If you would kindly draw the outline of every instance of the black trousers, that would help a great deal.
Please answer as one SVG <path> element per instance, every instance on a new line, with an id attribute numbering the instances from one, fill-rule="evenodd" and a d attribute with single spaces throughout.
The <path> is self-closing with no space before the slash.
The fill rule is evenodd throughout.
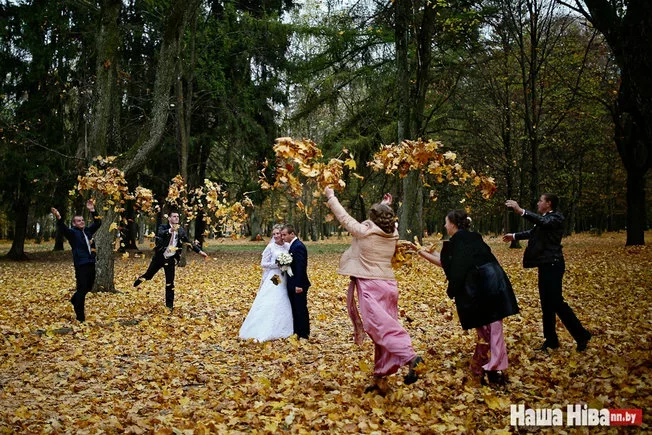
<path id="1" fill-rule="evenodd" d="M 291 305 L 293 316 L 294 333 L 300 338 L 308 339 L 310 334 L 310 326 L 309 313 L 307 305 L 307 295 L 309 288 L 304 288 L 302 293 L 296 293 L 296 288 L 288 285 L 288 295 Z"/>
<path id="2" fill-rule="evenodd" d="M 546 343 L 554 346 L 558 344 L 558 337 L 556 331 L 556 316 L 558 316 L 568 331 L 576 341 L 580 341 L 585 340 L 589 333 L 582 325 L 570 307 L 564 299 L 562 293 L 562 281 L 565 270 L 565 263 L 562 261 L 550 264 L 538 266 L 538 281 L 543 321 L 543 330 Z"/>
<path id="3" fill-rule="evenodd" d="M 166 282 L 165 287 L 165 303 L 168 308 L 173 308 L 174 302 L 174 290 L 175 286 L 174 281 L 175 277 L 176 259 L 173 257 L 166 259 L 162 253 L 157 252 L 152 259 L 146 272 L 141 277 L 150 281 L 158 271 L 162 268 L 164 269 Z"/>
<path id="4" fill-rule="evenodd" d="M 90 263 L 75 267 L 76 290 L 70 301 L 73 305 L 77 319 L 80 321 L 85 321 L 85 301 L 86 295 L 93 287 L 96 275 L 95 263 Z"/>

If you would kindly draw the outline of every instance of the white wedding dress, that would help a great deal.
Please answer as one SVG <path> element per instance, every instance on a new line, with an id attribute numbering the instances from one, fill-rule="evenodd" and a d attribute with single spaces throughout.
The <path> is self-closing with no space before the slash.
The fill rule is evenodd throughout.
<path id="1" fill-rule="evenodd" d="M 244 339 L 254 339 L 259 342 L 290 337 L 293 333 L 293 319 L 291 307 L 287 292 L 287 276 L 281 272 L 276 263 L 277 256 L 282 252 L 288 253 L 289 244 L 279 245 L 272 241 L 265 249 L 262 255 L 261 267 L 263 268 L 263 274 L 260 286 L 254 301 L 246 318 L 239 331 L 239 338 Z M 277 275 L 277 284 L 273 283 Z"/>

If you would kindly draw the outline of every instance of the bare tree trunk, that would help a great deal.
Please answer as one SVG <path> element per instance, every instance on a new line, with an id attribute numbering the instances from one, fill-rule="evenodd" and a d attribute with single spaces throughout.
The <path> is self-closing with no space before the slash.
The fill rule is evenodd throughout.
<path id="1" fill-rule="evenodd" d="M 7 258 L 18 261 L 24 261 L 29 259 L 25 253 L 24 248 L 27 231 L 27 227 L 29 210 L 29 200 L 22 195 L 19 195 L 13 205 L 15 228 L 11 247 L 9 251 L 6 255 Z"/>
<path id="2" fill-rule="evenodd" d="M 179 50 L 180 57 L 177 63 L 177 77 L 175 85 L 176 101 L 176 110 L 178 141 L 179 165 L 182 178 L 189 188 L 188 191 L 194 186 L 189 176 L 188 168 L 189 164 L 190 142 L 190 137 L 192 106 L 192 88 L 194 65 L 194 45 L 196 14 L 192 24 L 190 52 L 190 60 L 186 65 L 182 55 L 186 50 Z M 185 266 L 187 261 L 186 253 L 190 248 L 182 249 L 179 264 L 181 266 Z M 194 227 L 185 222 L 185 228 L 191 238 L 194 238 Z"/>
<path id="3" fill-rule="evenodd" d="M 137 220 L 137 214 L 133 207 L 134 206 L 127 206 L 124 213 L 127 222 L 123 232 L 125 238 L 123 242 L 124 244 L 121 250 L 138 250 L 137 242 L 139 227 Z"/>
<path id="4" fill-rule="evenodd" d="M 646 98 L 634 96 L 634 85 L 628 76 L 623 76 L 620 88 L 616 118 L 616 144 L 627 173 L 627 232 L 626 245 L 645 245 L 645 230 L 647 226 L 646 193 L 647 172 L 652 160 L 652 127 L 648 124 L 652 122 L 652 89 L 647 96 L 647 105 L 640 102 Z M 652 68 L 652 59 L 648 62 Z M 647 109 L 647 113 L 643 112 Z"/>
<path id="5" fill-rule="evenodd" d="M 410 106 L 410 76 L 408 50 L 409 28 L 411 1 L 407 0 L 398 0 L 394 2 L 395 12 L 395 38 L 397 62 L 397 93 L 398 108 L 397 139 L 398 143 L 410 138 L 410 121 L 411 117 Z M 401 239 L 409 239 L 413 229 L 419 229 L 416 199 L 418 194 L 419 173 L 411 172 L 402 180 L 403 190 L 402 204 L 399 213 L 399 230 Z"/>
<path id="6" fill-rule="evenodd" d="M 121 160 L 123 170 L 127 176 L 137 172 L 145 165 L 151 153 L 158 145 L 163 134 L 169 113 L 169 106 L 170 90 L 176 79 L 176 66 L 180 48 L 188 17 L 196 13 L 201 0 L 175 0 L 171 8 L 166 21 L 164 36 L 159 52 L 153 96 L 153 101 L 149 125 L 144 129 L 134 145 L 126 152 Z"/>
<path id="7" fill-rule="evenodd" d="M 250 214 L 249 223 L 251 231 L 250 240 L 253 241 L 257 240 L 258 235 L 262 235 L 262 223 L 263 213 L 262 206 L 258 205 L 253 208 Z"/>
<path id="8" fill-rule="evenodd" d="M 107 143 L 109 127 L 113 121 L 115 108 L 113 102 L 116 91 L 117 63 L 117 57 L 120 40 L 120 35 L 118 23 L 122 4 L 122 0 L 103 0 L 100 6 L 100 23 L 96 43 L 97 52 L 93 112 L 92 123 L 89 136 L 89 140 L 92 156 L 100 155 L 107 156 Z"/>
<path id="9" fill-rule="evenodd" d="M 196 144 L 199 148 L 198 157 L 199 158 L 198 165 L 198 180 L 204 180 L 207 168 L 207 162 L 210 152 L 210 146 L 205 143 L 198 143 Z M 206 230 L 206 224 L 203 219 L 204 215 L 203 210 L 200 209 L 196 217 L 194 228 L 195 239 L 199 241 L 200 246 L 203 246 L 205 239 L 204 233 Z"/>
<path id="10" fill-rule="evenodd" d="M 116 214 L 111 206 L 109 209 L 101 212 L 103 223 L 94 236 L 97 250 L 96 255 L 96 279 L 93 291 L 115 292 L 114 273 L 114 259 L 113 255 L 115 239 L 115 234 L 109 231 L 110 223 L 115 220 Z M 104 201 L 98 201 L 101 205 Z"/>
<path id="11" fill-rule="evenodd" d="M 652 66 L 652 55 L 649 50 L 652 39 L 652 2 L 643 0 L 627 2 L 627 6 L 623 9 L 620 3 L 607 0 L 575 0 L 576 10 L 584 15 L 605 37 L 621 70 L 621 81 L 616 112 L 614 116 L 615 126 L 615 140 L 622 160 L 627 172 L 627 236 L 626 245 L 645 245 L 644 234 L 647 225 L 646 204 L 646 174 L 652 163 L 652 82 L 649 77 Z"/>

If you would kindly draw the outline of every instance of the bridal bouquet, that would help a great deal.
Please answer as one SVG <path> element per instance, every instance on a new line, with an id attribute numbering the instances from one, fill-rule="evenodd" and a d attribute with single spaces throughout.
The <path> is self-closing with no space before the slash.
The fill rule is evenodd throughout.
<path id="1" fill-rule="evenodd" d="M 292 255 L 288 253 L 282 252 L 277 256 L 276 261 L 276 262 L 279 266 L 279 267 L 282 272 L 287 272 L 289 276 L 293 276 L 293 273 L 291 268 L 290 265 L 292 262 Z"/>

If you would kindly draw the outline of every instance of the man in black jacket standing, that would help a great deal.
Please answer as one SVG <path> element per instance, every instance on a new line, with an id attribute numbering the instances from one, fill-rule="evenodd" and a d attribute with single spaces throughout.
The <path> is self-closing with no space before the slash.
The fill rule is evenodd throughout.
<path id="1" fill-rule="evenodd" d="M 168 224 L 164 224 L 160 225 L 157 231 L 156 238 L 155 253 L 146 272 L 135 280 L 132 286 L 137 287 L 146 280 L 151 280 L 156 273 L 162 268 L 164 269 L 166 282 L 165 289 L 165 302 L 167 307 L 172 311 L 174 302 L 174 290 L 175 268 L 180 259 L 181 250 L 184 243 L 190 245 L 192 249 L 206 259 L 207 255 L 196 243 L 190 243 L 184 228 L 179 225 L 179 213 L 175 211 L 170 211 L 168 218 Z"/>
<path id="2" fill-rule="evenodd" d="M 69 242 L 72 249 L 74 266 L 75 266 L 76 290 L 70 301 L 73 305 L 77 320 L 80 322 L 85 322 L 85 298 L 87 293 L 92 290 L 94 284 L 96 271 L 95 272 L 96 253 L 93 235 L 101 225 L 101 220 L 95 210 L 93 201 L 89 200 L 86 205 L 94 220 L 93 224 L 88 227 L 85 226 L 85 222 L 83 216 L 74 216 L 72 220 L 72 227 L 68 228 L 63 222 L 60 214 L 56 208 L 52 207 L 51 211 L 57 220 L 57 228 L 66 238 Z"/>
<path id="3" fill-rule="evenodd" d="M 577 343 L 577 352 L 585 350 L 592 335 L 582 325 L 562 295 L 562 280 L 565 269 L 565 264 L 562 249 L 561 241 L 563 234 L 563 215 L 556 210 L 559 200 L 556 195 L 549 193 L 543 193 L 537 204 L 539 215 L 528 211 L 520 207 L 515 200 L 506 200 L 506 206 L 534 224 L 533 228 L 527 231 L 503 235 L 503 241 L 508 242 L 515 240 L 529 240 L 528 245 L 524 253 L 523 264 L 525 268 L 538 267 L 538 284 L 542 309 L 543 329 L 545 341 L 539 350 L 555 349 L 559 347 L 559 342 L 555 327 L 557 314 Z"/>

